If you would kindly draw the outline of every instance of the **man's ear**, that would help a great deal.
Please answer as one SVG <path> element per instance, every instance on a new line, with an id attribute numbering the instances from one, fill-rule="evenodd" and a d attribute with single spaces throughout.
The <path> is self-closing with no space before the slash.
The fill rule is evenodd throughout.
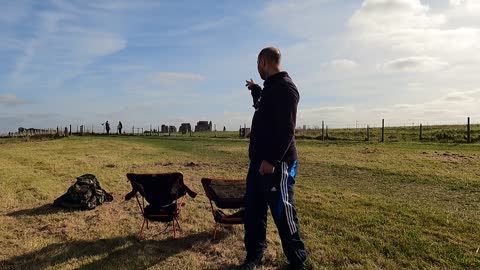
<path id="1" fill-rule="evenodd" d="M 266 66 L 265 65 L 265 59 L 262 57 L 260 57 L 259 60 L 259 65 L 262 67 Z"/>

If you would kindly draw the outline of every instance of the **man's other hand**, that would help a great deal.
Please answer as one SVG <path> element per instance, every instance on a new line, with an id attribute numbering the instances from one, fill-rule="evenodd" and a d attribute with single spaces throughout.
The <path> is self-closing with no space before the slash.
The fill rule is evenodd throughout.
<path id="1" fill-rule="evenodd" d="M 251 80 L 246 80 L 246 84 L 245 86 L 250 90 L 252 89 L 250 88 L 254 85 L 256 85 L 256 84 L 253 79 L 249 79 Z"/>
<path id="2" fill-rule="evenodd" d="M 273 174 L 275 169 L 275 167 L 267 161 L 263 160 L 259 169 L 260 176 L 261 175 L 266 175 Z"/>

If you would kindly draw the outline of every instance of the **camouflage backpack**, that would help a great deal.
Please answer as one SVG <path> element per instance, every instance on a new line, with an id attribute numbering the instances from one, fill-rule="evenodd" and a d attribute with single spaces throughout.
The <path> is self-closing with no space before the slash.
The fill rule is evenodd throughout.
<path id="1" fill-rule="evenodd" d="M 90 174 L 86 174 L 78 177 L 76 183 L 71 186 L 64 195 L 61 196 L 54 201 L 53 205 L 68 208 L 75 208 L 85 210 L 89 209 L 93 209 L 104 202 L 108 202 L 113 200 L 113 196 L 102 189 L 99 182 L 94 175 Z"/>

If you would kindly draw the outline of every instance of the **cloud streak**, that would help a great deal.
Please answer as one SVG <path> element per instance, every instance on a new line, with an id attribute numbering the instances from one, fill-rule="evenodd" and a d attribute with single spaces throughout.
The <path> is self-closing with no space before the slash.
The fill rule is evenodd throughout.
<path id="1" fill-rule="evenodd" d="M 389 72 L 426 72 L 437 71 L 448 66 L 448 63 L 435 58 L 422 56 L 418 56 L 416 57 L 409 57 L 396 59 L 385 63 L 382 67 L 383 70 Z"/>
<path id="2" fill-rule="evenodd" d="M 38 26 L 33 36 L 27 41 L 23 47 L 23 53 L 17 57 L 13 71 L 11 72 L 10 79 L 13 86 L 24 87 L 38 86 L 46 83 L 50 88 L 61 86 L 63 82 L 82 73 L 88 65 L 94 62 L 98 59 L 115 53 L 127 47 L 127 41 L 121 35 L 104 30 L 99 27 L 88 27 L 78 21 L 83 20 L 82 13 L 82 9 L 74 12 L 60 4 L 56 9 L 39 12 L 33 18 L 38 20 Z"/>
<path id="3" fill-rule="evenodd" d="M 24 104 L 27 102 L 19 98 L 15 95 L 11 94 L 0 94 L 0 105 L 11 105 L 9 106 Z"/>

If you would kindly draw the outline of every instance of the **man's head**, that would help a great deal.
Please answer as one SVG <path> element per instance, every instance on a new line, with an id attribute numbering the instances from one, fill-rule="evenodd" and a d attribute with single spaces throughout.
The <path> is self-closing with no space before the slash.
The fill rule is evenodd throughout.
<path id="1" fill-rule="evenodd" d="M 262 49 L 258 56 L 257 63 L 258 72 L 263 80 L 266 80 L 270 76 L 281 71 L 281 54 L 279 49 L 272 47 L 269 47 Z"/>

